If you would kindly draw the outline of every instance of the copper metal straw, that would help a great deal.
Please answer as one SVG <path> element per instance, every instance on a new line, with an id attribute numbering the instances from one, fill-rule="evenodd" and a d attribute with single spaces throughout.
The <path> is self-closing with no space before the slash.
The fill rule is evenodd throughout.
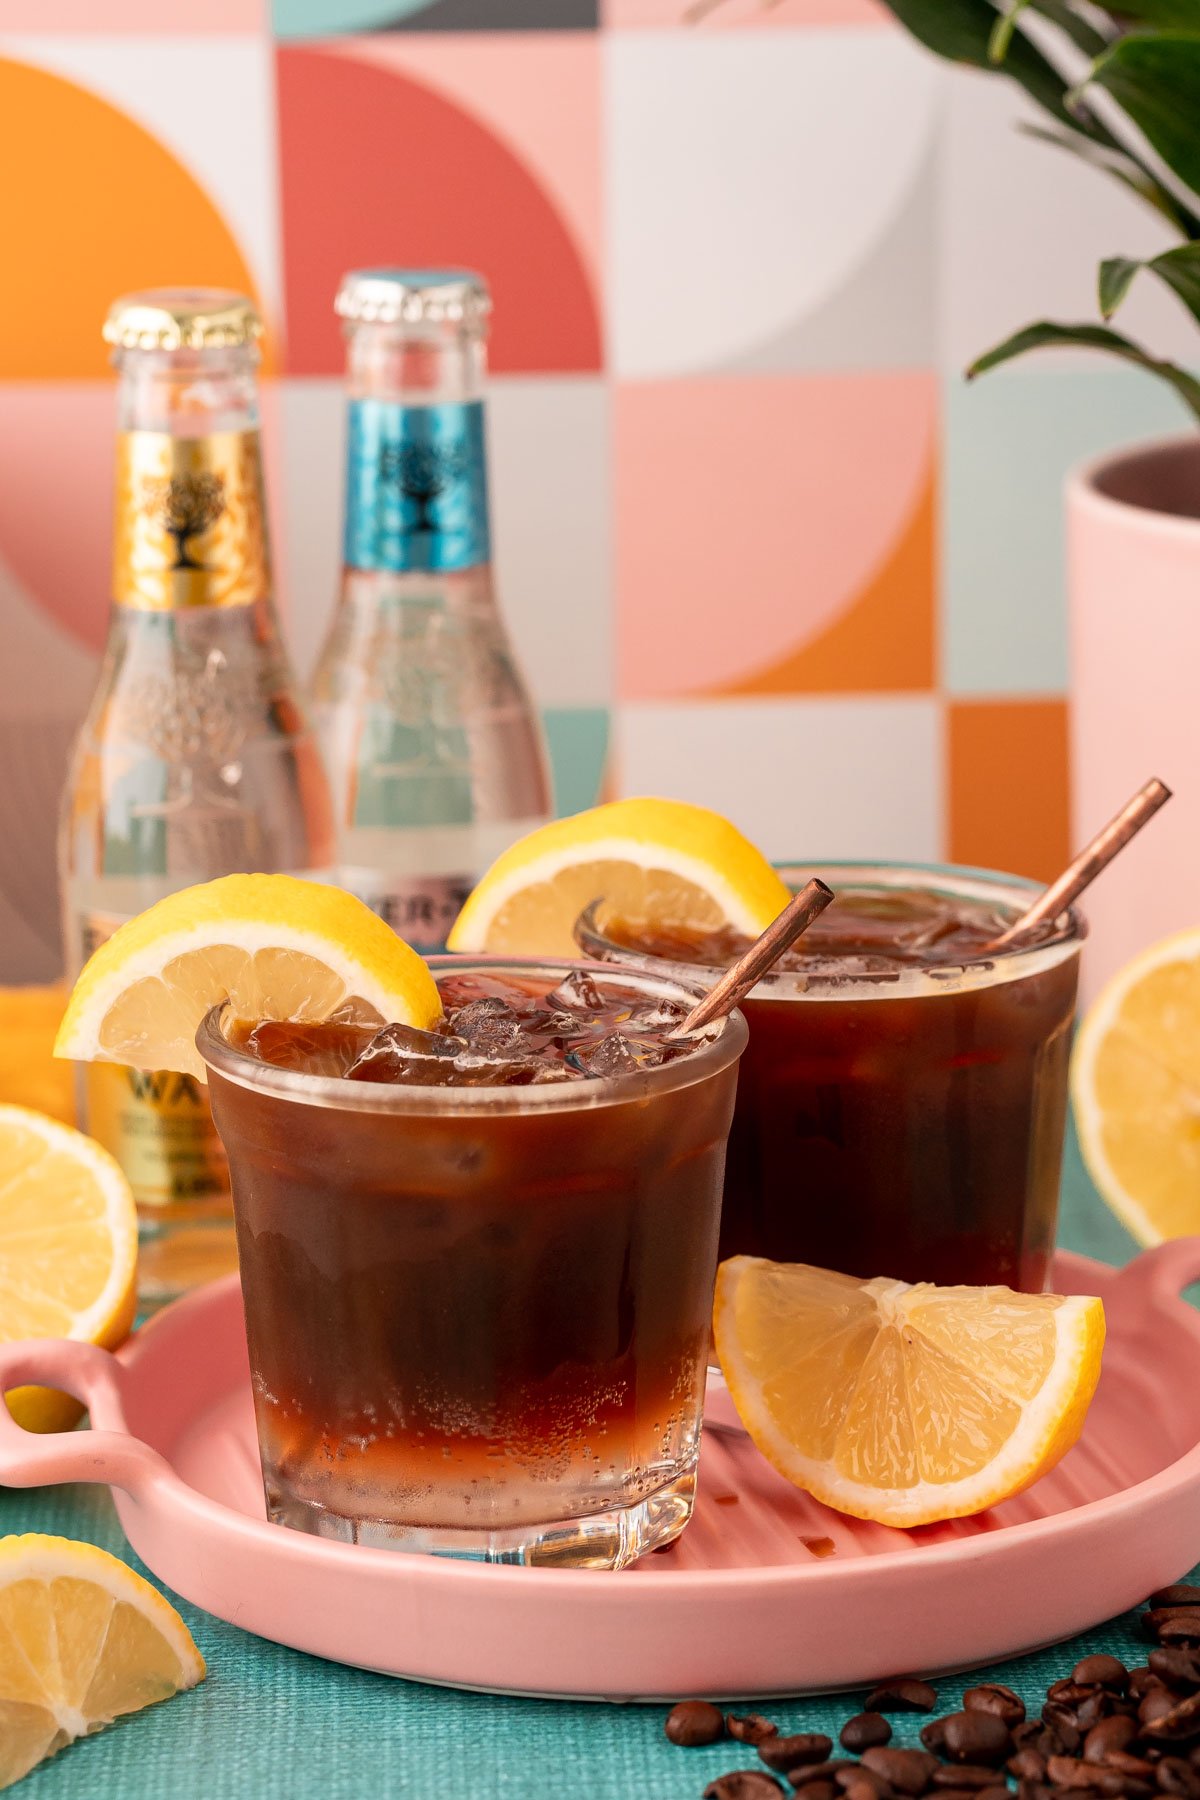
<path id="1" fill-rule="evenodd" d="M 1159 779 L 1151 778 L 1072 861 L 1056 881 L 1048 887 L 1014 923 L 985 947 L 986 951 L 1005 950 L 1040 925 L 1055 918 L 1068 909 L 1090 884 L 1171 796 L 1171 790 Z"/>
<path id="2" fill-rule="evenodd" d="M 671 1039 L 686 1036 L 730 1012 L 834 898 L 832 890 L 821 880 L 813 878 L 798 892 L 749 949 L 730 966 L 678 1027 L 668 1034 Z"/>

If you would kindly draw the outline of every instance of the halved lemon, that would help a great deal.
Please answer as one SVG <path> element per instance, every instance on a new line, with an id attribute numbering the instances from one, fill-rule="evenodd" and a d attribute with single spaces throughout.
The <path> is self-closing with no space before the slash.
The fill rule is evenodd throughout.
<path id="1" fill-rule="evenodd" d="M 118 1559 L 92 1545 L 57 1537 L 32 1534 L 0 1538 L 0 1789 L 5 1788 L 76 1739 L 103 1729 L 117 1719 L 192 1687 L 205 1678 L 206 1666 L 182 1618 L 155 1588 Z"/>
<path id="2" fill-rule="evenodd" d="M 877 1278 L 865 1281 L 811 1267 L 742 1256 L 723 1263 L 718 1272 L 714 1326 L 717 1351 L 738 1414 L 759 1451 L 789 1480 L 839 1511 L 885 1524 L 908 1527 L 981 1511 L 1024 1489 L 1052 1467 L 1078 1439 L 1099 1375 L 1104 1333 L 1103 1307 L 1099 1298 L 1020 1294 L 1003 1287 L 943 1287 Z"/>
<path id="3" fill-rule="evenodd" d="M 1084 1017 L 1075 1045 L 1071 1073 L 1072 1095 L 1083 1156 L 1098 1190 L 1135 1238 L 1145 1245 L 1200 1231 L 1200 928 L 1173 935 L 1149 948 L 1111 979 Z"/>
<path id="4" fill-rule="evenodd" d="M 636 798 L 609 803 L 541 827 L 514 844 L 496 860 L 468 897 L 449 936 L 448 947 L 455 951 L 575 956 L 574 922 L 592 901 L 602 898 L 621 918 L 704 933 L 726 927 L 756 937 L 787 904 L 791 892 L 765 857 L 727 819 L 705 808 L 666 799 Z"/>
<path id="5" fill-rule="evenodd" d="M 282 875 L 233 875 L 176 892 L 120 927 L 90 958 L 74 987 L 55 1045 L 55 1055 L 81 1061 L 111 1061 L 146 1070 L 170 1070 L 204 1077 L 204 1066 L 193 1041 L 208 1008 L 228 998 L 237 1017 L 250 1020 L 321 1021 L 335 1013 L 370 1023 L 397 1022 L 428 1029 L 442 1013 L 436 984 L 425 962 L 361 901 L 339 888 Z"/>
<path id="6" fill-rule="evenodd" d="M 132 1326 L 136 1303 L 137 1216 L 129 1184 L 117 1164 L 102 1148 L 76 1130 L 22 1107 L 0 1104 L 0 1340 L 11 1342 L 26 1338 L 64 1337 L 114 1348 L 125 1340 Z M 6 1395 L 11 1412 L 27 1430 L 68 1430 L 84 1409 L 71 1397 L 48 1389 L 21 1387 Z"/>

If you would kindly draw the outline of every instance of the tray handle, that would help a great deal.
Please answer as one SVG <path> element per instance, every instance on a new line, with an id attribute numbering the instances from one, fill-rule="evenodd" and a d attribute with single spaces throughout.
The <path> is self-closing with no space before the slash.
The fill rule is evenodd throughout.
<path id="1" fill-rule="evenodd" d="M 122 1429 L 93 1429 L 41 1434 L 24 1430 L 0 1400 L 0 1486 L 25 1487 L 73 1482 L 104 1483 L 135 1495 L 171 1471 L 165 1459 L 149 1445 Z M 93 1419 L 122 1419 L 121 1366 L 112 1354 L 94 1346 L 66 1340 L 25 1340 L 0 1346 L 0 1395 L 26 1384 L 50 1386 L 71 1393 L 87 1407 Z"/>
<path id="2" fill-rule="evenodd" d="M 1157 1309 L 1179 1297 L 1183 1289 L 1200 1279 L 1200 1235 L 1190 1235 L 1165 1242 L 1140 1252 L 1122 1271 L 1119 1278 L 1123 1291 L 1136 1293 L 1145 1304 Z"/>

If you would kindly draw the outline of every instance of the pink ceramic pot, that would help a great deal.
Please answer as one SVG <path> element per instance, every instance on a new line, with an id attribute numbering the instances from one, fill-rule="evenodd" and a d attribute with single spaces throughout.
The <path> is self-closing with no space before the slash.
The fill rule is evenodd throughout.
<path id="1" fill-rule="evenodd" d="M 1081 843 L 1148 777 L 1157 774 L 1175 791 L 1175 799 L 1091 889 L 1084 904 L 1091 930 L 1082 970 L 1085 999 L 1138 951 L 1167 933 L 1200 924 L 1200 432 L 1111 453 L 1074 471 L 1066 483 L 1071 672 L 1072 838 Z"/>

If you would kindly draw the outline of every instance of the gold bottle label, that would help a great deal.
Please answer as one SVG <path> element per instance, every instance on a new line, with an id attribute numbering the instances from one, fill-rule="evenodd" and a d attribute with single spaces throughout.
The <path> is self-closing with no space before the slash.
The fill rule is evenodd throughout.
<path id="1" fill-rule="evenodd" d="M 162 611 L 190 607 L 226 607 L 252 604 L 269 593 L 270 577 L 259 432 L 252 430 L 183 438 L 162 432 L 136 430 L 120 434 L 117 447 L 113 592 L 116 603 L 140 610 Z"/>
<path id="2" fill-rule="evenodd" d="M 159 1209 L 208 1202 L 201 1210 L 209 1214 L 215 1201 L 228 1202 L 229 1185 L 227 1160 L 210 1112 L 206 1088 L 192 1076 L 169 1072 L 142 1072 L 111 1063 L 91 1063 L 84 1068 L 85 1128 L 121 1164 L 139 1207 Z M 83 923 L 83 945 L 86 956 L 108 938 L 121 920 L 92 914 Z"/>

